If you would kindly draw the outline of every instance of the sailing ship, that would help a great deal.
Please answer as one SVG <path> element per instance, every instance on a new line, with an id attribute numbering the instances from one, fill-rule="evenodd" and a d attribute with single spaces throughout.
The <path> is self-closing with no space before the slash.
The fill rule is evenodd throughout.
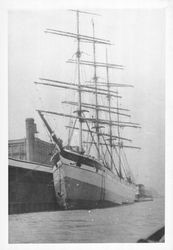
<path id="1" fill-rule="evenodd" d="M 77 50 L 75 54 L 75 59 L 68 60 L 68 62 L 76 64 L 77 68 L 77 82 L 64 82 L 64 81 L 42 78 L 34 83 L 60 89 L 77 92 L 78 101 L 70 100 L 62 102 L 74 108 L 73 113 L 63 113 L 55 111 L 43 110 L 37 110 L 40 117 L 47 129 L 55 145 L 57 150 L 54 156 L 54 165 L 53 172 L 54 184 L 57 202 L 62 209 L 87 209 L 105 207 L 126 204 L 134 202 L 137 188 L 133 176 L 127 163 L 124 148 L 133 148 L 138 149 L 138 147 L 127 145 L 131 140 L 122 136 L 122 128 L 130 127 L 131 128 L 140 128 L 139 124 L 124 120 L 130 117 L 128 109 L 120 107 L 120 102 L 119 87 L 132 87 L 132 85 L 116 83 L 110 81 L 109 72 L 112 69 L 123 69 L 123 65 L 109 63 L 107 53 L 105 62 L 97 61 L 96 54 L 96 47 L 101 46 L 106 47 L 111 45 L 110 41 L 106 39 L 96 37 L 94 23 L 92 19 L 92 36 L 86 35 L 80 33 L 80 19 L 81 15 L 98 15 L 86 11 L 72 10 L 76 16 L 76 33 L 68 32 L 55 29 L 46 29 L 46 33 L 71 38 L 77 40 Z M 62 139 L 57 136 L 48 121 L 47 115 L 63 117 L 70 119 L 71 123 L 67 127 L 69 134 L 67 145 L 63 145 Z M 91 61 L 82 59 L 81 44 L 86 43 L 91 44 L 93 57 Z M 81 79 L 81 68 L 85 66 L 92 68 L 93 78 L 85 81 Z M 98 75 L 98 68 L 105 69 L 106 81 L 100 81 Z M 73 146 L 72 141 L 74 131 L 78 133 L 78 145 Z M 87 95 L 93 98 L 93 102 L 84 100 Z M 100 99 L 104 99 L 104 104 Z"/>

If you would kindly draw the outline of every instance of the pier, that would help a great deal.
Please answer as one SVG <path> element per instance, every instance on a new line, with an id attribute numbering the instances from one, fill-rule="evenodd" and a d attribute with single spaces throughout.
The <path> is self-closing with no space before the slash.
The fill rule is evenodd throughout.
<path id="1" fill-rule="evenodd" d="M 53 183 L 53 179 L 52 170 L 50 167 L 24 161 L 13 159 L 9 159 L 9 214 L 20 213 L 32 212 L 41 211 L 46 211 L 57 210 L 58 208 L 56 201 L 55 193 Z"/>
<path id="2" fill-rule="evenodd" d="M 56 202 L 55 193 L 54 189 L 53 182 L 52 166 L 50 161 L 51 153 L 54 147 L 54 145 L 40 139 L 36 136 L 37 132 L 36 125 L 33 118 L 27 118 L 25 122 L 26 132 L 26 138 L 19 139 L 15 140 L 9 140 L 8 146 L 9 148 L 9 162 L 8 166 L 9 184 L 9 214 L 30 212 L 41 211 L 54 210 L 58 209 Z"/>

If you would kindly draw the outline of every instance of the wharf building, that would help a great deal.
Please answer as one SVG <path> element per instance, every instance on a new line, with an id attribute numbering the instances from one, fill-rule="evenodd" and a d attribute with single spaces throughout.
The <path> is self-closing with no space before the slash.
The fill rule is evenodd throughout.
<path id="1" fill-rule="evenodd" d="M 51 165 L 50 158 L 51 158 L 51 154 L 54 148 L 54 145 L 45 141 L 42 140 L 36 137 L 37 131 L 36 125 L 33 118 L 27 118 L 26 121 L 26 138 L 14 140 L 9 140 L 8 145 L 9 158 L 12 158 L 31 162 L 35 162 L 43 164 Z"/>
<path id="2" fill-rule="evenodd" d="M 45 141 L 41 140 L 36 136 L 37 132 L 36 124 L 34 123 L 34 119 L 28 118 L 26 121 L 26 138 L 14 140 L 9 140 L 8 144 L 9 154 L 8 172 L 9 196 L 8 194 L 9 202 L 9 214 L 38 211 L 57 210 L 58 208 L 57 206 L 55 192 L 53 182 L 52 165 L 50 160 L 51 158 L 51 153 L 54 149 L 54 145 Z"/>

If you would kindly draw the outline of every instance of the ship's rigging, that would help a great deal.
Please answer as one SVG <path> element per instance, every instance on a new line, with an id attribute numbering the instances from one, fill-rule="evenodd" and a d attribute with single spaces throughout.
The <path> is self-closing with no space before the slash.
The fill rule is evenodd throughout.
<path id="1" fill-rule="evenodd" d="M 132 140 L 121 135 L 121 128 L 140 128 L 140 124 L 122 119 L 120 118 L 130 118 L 129 109 L 120 107 L 119 103 L 122 97 L 119 94 L 119 88 L 128 87 L 133 87 L 130 83 L 122 84 L 110 81 L 110 70 L 123 70 L 124 66 L 119 64 L 115 64 L 108 62 L 108 58 L 107 47 L 106 50 L 105 62 L 97 61 L 96 54 L 96 45 L 102 46 L 106 47 L 111 45 L 110 41 L 106 39 L 98 38 L 95 35 L 94 21 L 92 19 L 92 36 L 85 35 L 80 33 L 80 14 L 94 15 L 91 13 L 77 10 L 73 10 L 76 14 L 76 33 L 63 31 L 54 29 L 46 29 L 45 33 L 72 38 L 77 41 L 76 59 L 71 59 L 66 62 L 77 64 L 77 82 L 67 82 L 45 78 L 40 78 L 35 84 L 68 90 L 75 91 L 78 93 L 78 101 L 63 101 L 63 104 L 72 106 L 78 108 L 71 114 L 63 113 L 55 111 L 43 110 L 37 110 L 40 116 L 47 128 L 55 144 L 59 145 L 59 141 L 47 122 L 44 115 L 48 114 L 73 119 L 73 123 L 65 128 L 70 129 L 67 148 L 72 148 L 71 143 L 74 131 L 77 130 L 79 133 L 79 144 L 78 153 L 82 154 L 82 155 L 86 153 L 84 149 L 87 148 L 87 154 L 90 154 L 93 146 L 96 148 L 97 160 L 103 162 L 105 167 L 109 168 L 113 172 L 115 172 L 120 179 L 124 178 L 129 181 L 130 171 L 123 148 L 140 149 L 139 147 L 124 144 L 124 142 L 131 142 Z M 88 60 L 82 60 L 81 45 L 84 42 L 91 43 L 93 55 L 92 61 Z M 90 67 L 93 71 L 93 77 L 88 81 L 83 82 L 81 78 L 81 67 L 85 67 L 83 66 Z M 98 68 L 102 68 L 105 70 L 106 82 L 100 81 L 97 71 Z M 94 103 L 84 102 L 83 97 L 84 94 L 92 95 L 95 100 Z M 107 104 L 100 103 L 100 97 L 105 98 Z M 88 134 L 87 140 L 83 139 L 85 134 Z M 107 118 L 103 118 L 103 113 Z M 116 103 L 116 106 L 112 105 Z"/>

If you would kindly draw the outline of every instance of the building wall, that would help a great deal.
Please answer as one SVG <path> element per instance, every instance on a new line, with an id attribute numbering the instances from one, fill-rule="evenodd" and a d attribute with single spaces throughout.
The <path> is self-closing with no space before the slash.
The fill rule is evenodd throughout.
<path id="1" fill-rule="evenodd" d="M 10 158 L 13 158 L 22 160 L 26 160 L 26 139 L 23 139 L 19 140 L 13 140 L 9 141 L 8 146 L 8 154 Z"/>
<path id="2" fill-rule="evenodd" d="M 11 158 L 30 161 L 31 162 L 35 162 L 52 165 L 51 164 L 51 154 L 54 148 L 54 144 L 41 140 L 40 139 L 36 137 L 37 131 L 36 124 L 34 123 L 34 119 L 30 118 L 26 118 L 26 138 L 22 139 L 14 140 L 9 140 L 8 144 L 9 156 Z"/>

